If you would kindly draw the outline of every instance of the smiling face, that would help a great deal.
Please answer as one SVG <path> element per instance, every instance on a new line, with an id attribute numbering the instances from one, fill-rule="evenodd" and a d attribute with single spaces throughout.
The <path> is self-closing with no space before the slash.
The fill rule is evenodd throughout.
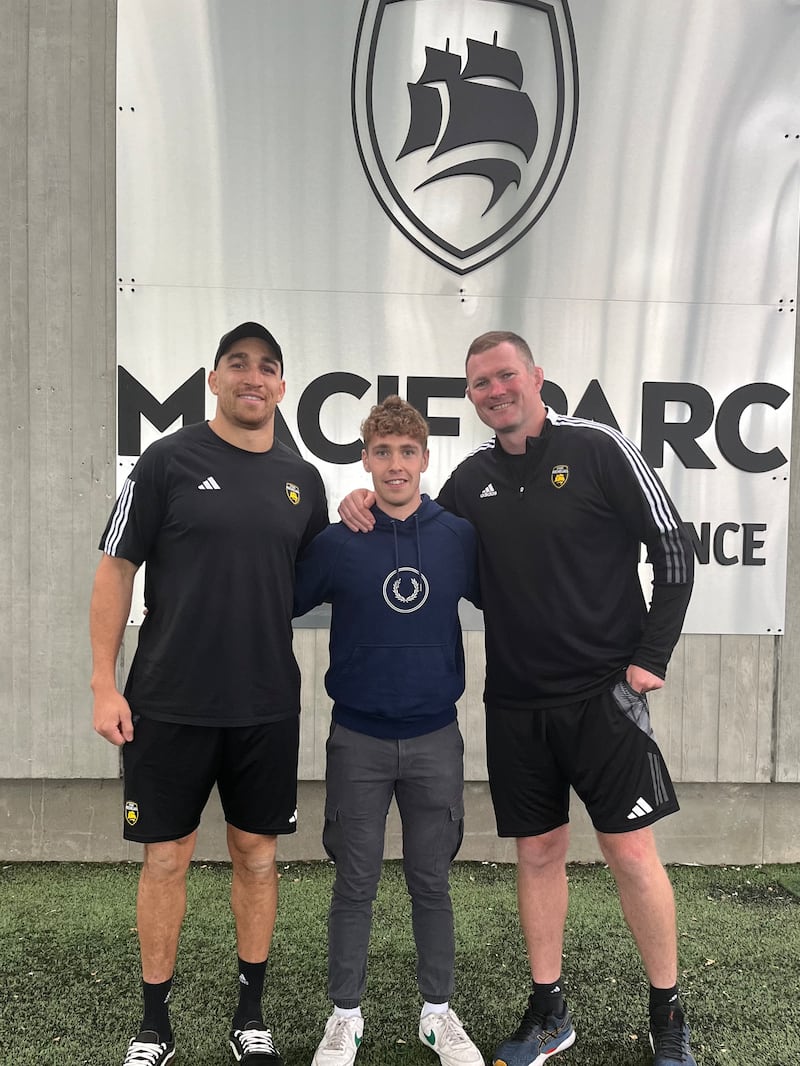
<path id="1" fill-rule="evenodd" d="M 525 357 L 513 343 L 505 340 L 495 346 L 469 356 L 466 367 L 467 395 L 473 404 L 481 421 L 494 430 L 504 450 L 511 452 L 525 452 L 526 437 L 536 436 L 541 432 L 546 413 L 541 398 L 541 390 L 544 378 L 542 370 Z"/>
<path id="2" fill-rule="evenodd" d="M 265 341 L 257 338 L 245 338 L 234 343 L 220 359 L 216 369 L 209 374 L 209 388 L 217 398 L 216 414 L 211 424 L 217 434 L 237 445 L 244 434 L 271 432 L 274 427 L 275 408 L 284 396 L 285 383 L 281 376 L 280 362 Z"/>
<path id="3" fill-rule="evenodd" d="M 365 470 L 371 474 L 377 503 L 381 510 L 392 517 L 403 519 L 414 513 L 420 505 L 420 476 L 428 467 L 429 453 L 419 440 L 404 434 L 373 435 L 362 453 L 362 460 Z"/>

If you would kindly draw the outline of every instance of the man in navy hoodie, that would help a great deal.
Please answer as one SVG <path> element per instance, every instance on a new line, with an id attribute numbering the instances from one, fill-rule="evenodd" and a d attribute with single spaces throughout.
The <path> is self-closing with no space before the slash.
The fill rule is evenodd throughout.
<path id="1" fill-rule="evenodd" d="M 483 1059 L 448 1003 L 454 989 L 454 935 L 448 871 L 463 836 L 463 743 L 454 706 L 465 688 L 464 654 L 457 607 L 462 596 L 478 604 L 476 535 L 471 525 L 420 494 L 420 477 L 428 466 L 427 425 L 418 411 L 395 395 L 373 408 L 361 428 L 364 446 L 361 460 L 373 479 L 375 530 L 365 537 L 338 523 L 319 534 L 298 562 L 294 613 L 299 616 L 322 602 L 331 602 L 330 663 L 325 686 L 334 703 L 327 752 L 324 846 L 337 866 L 329 917 L 328 990 L 334 1006 L 311 1066 L 352 1066 L 365 1029 L 360 1004 L 365 987 L 372 906 L 380 878 L 387 812 L 394 795 L 402 821 L 404 872 L 412 902 L 412 922 L 417 951 L 417 981 L 423 1004 L 418 1031 L 420 1040 L 436 1052 L 444 1066 L 483 1066 Z"/>

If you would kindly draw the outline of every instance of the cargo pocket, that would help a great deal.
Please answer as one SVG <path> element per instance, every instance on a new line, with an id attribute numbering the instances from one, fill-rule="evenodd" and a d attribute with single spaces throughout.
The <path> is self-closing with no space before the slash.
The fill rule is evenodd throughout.
<path id="1" fill-rule="evenodd" d="M 464 804 L 462 799 L 451 806 L 449 812 L 449 820 L 448 829 L 451 835 L 451 853 L 448 862 L 448 866 L 455 858 L 460 848 L 463 841 L 464 827 Z"/>
<path id="2" fill-rule="evenodd" d="M 643 732 L 649 737 L 653 738 L 654 735 L 650 720 L 648 701 L 645 693 L 637 692 L 626 680 L 621 680 L 612 688 L 612 695 L 615 703 L 620 711 Z"/>
<path id="3" fill-rule="evenodd" d="M 339 813 L 338 809 L 335 805 L 326 803 L 324 815 L 324 825 L 322 839 L 323 846 L 330 859 L 335 863 L 336 859 L 337 844 L 339 837 L 339 823 L 338 819 Z"/>

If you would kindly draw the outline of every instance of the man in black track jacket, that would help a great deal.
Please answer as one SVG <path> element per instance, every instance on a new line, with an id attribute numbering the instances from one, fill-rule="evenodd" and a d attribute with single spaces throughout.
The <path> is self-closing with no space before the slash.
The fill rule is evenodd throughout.
<path id="1" fill-rule="evenodd" d="M 467 394 L 480 418 L 496 435 L 466 458 L 444 484 L 437 502 L 473 523 L 479 535 L 479 565 L 486 631 L 487 762 L 499 836 L 517 838 L 519 914 L 528 949 L 534 989 L 519 1028 L 494 1051 L 495 1066 L 537 1066 L 574 1043 L 575 1033 L 564 996 L 561 964 L 567 905 L 566 861 L 569 838 L 569 788 L 573 787 L 587 807 L 650 981 L 650 1033 L 657 1066 L 695 1066 L 677 987 L 677 943 L 673 891 L 656 849 L 651 824 L 678 809 L 673 786 L 650 726 L 646 693 L 663 686 L 667 665 L 680 632 L 692 589 L 693 559 L 690 541 L 661 482 L 629 439 L 604 424 L 557 415 L 541 402 L 543 375 L 524 340 L 515 333 L 491 332 L 474 340 L 466 359 Z M 648 611 L 639 582 L 638 563 L 642 543 L 653 566 L 652 600 Z M 353 528 L 368 529 L 360 491 L 343 504 L 341 515 Z"/>

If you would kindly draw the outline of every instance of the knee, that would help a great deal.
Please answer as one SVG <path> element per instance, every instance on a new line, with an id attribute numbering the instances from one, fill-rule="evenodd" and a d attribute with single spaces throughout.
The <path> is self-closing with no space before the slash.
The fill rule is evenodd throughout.
<path id="1" fill-rule="evenodd" d="M 381 863 L 349 862 L 337 860 L 335 877 L 332 890 L 333 894 L 340 902 L 357 906 L 373 902 L 376 898 L 381 875 Z"/>
<path id="2" fill-rule="evenodd" d="M 616 834 L 598 834 L 598 840 L 603 855 L 613 874 L 618 877 L 647 879 L 655 875 L 659 877 L 666 876 L 663 866 L 658 855 L 654 835 L 649 828 L 628 833 Z"/>
<path id="3" fill-rule="evenodd" d="M 532 837 L 526 837 L 516 838 L 518 864 L 523 870 L 534 874 L 548 870 L 554 867 L 562 867 L 566 861 L 568 845 L 568 830 L 565 825 L 551 832 Z"/>
<path id="4" fill-rule="evenodd" d="M 185 878 L 193 851 L 194 837 L 186 837 L 178 840 L 145 845 L 142 872 L 142 876 L 151 880 L 164 883 Z"/>
<path id="5" fill-rule="evenodd" d="M 234 874 L 252 881 L 269 881 L 277 878 L 276 860 L 277 838 L 258 836 L 254 834 L 229 834 L 229 848 Z"/>
<path id="6" fill-rule="evenodd" d="M 443 863 L 440 869 L 424 868 L 414 865 L 404 864 L 404 875 L 408 892 L 412 900 L 422 903 L 436 903 L 450 898 L 449 874 L 449 863 Z"/>

